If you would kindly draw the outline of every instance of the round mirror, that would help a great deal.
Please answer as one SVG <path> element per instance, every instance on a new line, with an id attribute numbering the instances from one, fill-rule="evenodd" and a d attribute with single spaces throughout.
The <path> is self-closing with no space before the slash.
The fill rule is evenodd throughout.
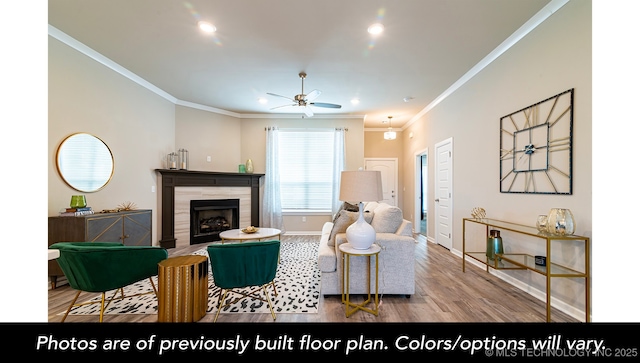
<path id="1" fill-rule="evenodd" d="M 105 186 L 110 180 L 113 174 L 114 168 L 114 163 L 112 153 L 106 144 L 100 139 L 90 134 L 84 133 L 76 133 L 63 140 L 58 149 L 56 159 L 58 171 L 63 179 L 68 185 L 76 190 L 83 192 L 94 192 L 99 190 Z"/>

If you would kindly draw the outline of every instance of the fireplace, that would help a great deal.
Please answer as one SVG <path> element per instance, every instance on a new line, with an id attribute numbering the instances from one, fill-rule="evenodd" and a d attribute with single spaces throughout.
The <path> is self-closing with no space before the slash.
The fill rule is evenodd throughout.
<path id="1" fill-rule="evenodd" d="M 238 190 L 246 190 L 247 196 L 239 196 L 242 209 L 239 223 L 243 226 L 247 225 L 260 226 L 260 218 L 259 199 L 260 195 L 260 179 L 265 174 L 258 174 L 183 170 L 155 169 L 160 176 L 161 194 L 160 223 L 161 234 L 159 244 L 162 248 L 175 248 L 180 235 L 180 246 L 188 246 L 190 242 L 190 204 L 187 200 L 186 205 L 180 205 L 176 211 L 176 189 L 189 188 L 196 189 L 195 193 L 187 192 L 191 197 L 186 200 L 223 199 L 238 198 Z M 211 189 L 221 191 L 218 193 L 209 193 Z M 180 200 L 177 204 L 183 204 Z M 217 194 L 212 199 L 213 194 Z M 244 215 L 248 213 L 248 218 Z"/>
<path id="2" fill-rule="evenodd" d="M 211 200 L 190 200 L 190 245 L 216 241 L 220 240 L 219 234 L 226 230 L 239 228 L 239 199 L 215 199 Z"/>

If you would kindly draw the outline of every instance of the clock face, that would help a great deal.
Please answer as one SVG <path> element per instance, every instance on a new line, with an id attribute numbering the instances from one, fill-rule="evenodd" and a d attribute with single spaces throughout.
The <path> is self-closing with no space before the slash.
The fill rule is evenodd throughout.
<path id="1" fill-rule="evenodd" d="M 557 95 L 501 118 L 500 123 L 500 192 L 507 193 L 558 194 L 572 194 L 572 132 L 573 110 L 573 88 Z"/>

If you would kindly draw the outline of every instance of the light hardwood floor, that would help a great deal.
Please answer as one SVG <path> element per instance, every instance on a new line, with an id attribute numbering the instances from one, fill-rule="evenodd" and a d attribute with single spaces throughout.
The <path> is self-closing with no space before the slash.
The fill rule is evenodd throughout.
<path id="1" fill-rule="evenodd" d="M 467 264 L 466 272 L 462 272 L 462 260 L 445 248 L 429 242 L 418 242 L 416 246 L 416 292 L 412 297 L 383 295 L 378 316 L 359 311 L 347 318 L 340 296 L 321 296 L 319 303 L 319 314 L 278 314 L 276 322 L 300 323 L 383 322 L 542 322 L 546 322 L 546 310 L 545 303 L 473 265 Z M 67 284 L 48 291 L 48 322 L 59 322 L 75 292 Z M 273 322 L 271 314 L 221 314 L 217 322 Z M 157 322 L 157 315 L 141 315 L 119 314 L 121 315 L 105 315 L 104 322 Z M 576 319 L 552 307 L 552 322 L 579 322 Z M 97 322 L 99 318 L 95 315 L 69 315 L 65 322 Z M 205 246 L 195 245 L 189 247 L 169 249 L 170 256 L 185 255 Z M 213 322 L 213 314 L 207 314 L 199 323 Z M 80 299 L 86 300 L 96 294 L 82 293 Z"/>

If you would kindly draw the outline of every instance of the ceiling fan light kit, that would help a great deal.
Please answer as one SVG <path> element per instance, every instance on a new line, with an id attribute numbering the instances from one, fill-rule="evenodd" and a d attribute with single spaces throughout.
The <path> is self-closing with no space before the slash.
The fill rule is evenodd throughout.
<path id="1" fill-rule="evenodd" d="M 307 75 L 305 72 L 300 72 L 299 76 L 302 82 L 301 93 L 296 95 L 292 98 L 272 93 L 266 93 L 269 95 L 288 99 L 294 103 L 275 107 L 270 110 L 280 109 L 279 108 L 295 106 L 296 107 L 303 107 L 304 114 L 308 117 L 312 117 L 314 114 L 310 106 L 325 108 L 334 108 L 338 109 L 342 107 L 340 104 L 325 103 L 311 102 L 321 95 L 323 93 L 316 89 L 312 90 L 309 94 L 304 94 L 304 80 Z"/>

